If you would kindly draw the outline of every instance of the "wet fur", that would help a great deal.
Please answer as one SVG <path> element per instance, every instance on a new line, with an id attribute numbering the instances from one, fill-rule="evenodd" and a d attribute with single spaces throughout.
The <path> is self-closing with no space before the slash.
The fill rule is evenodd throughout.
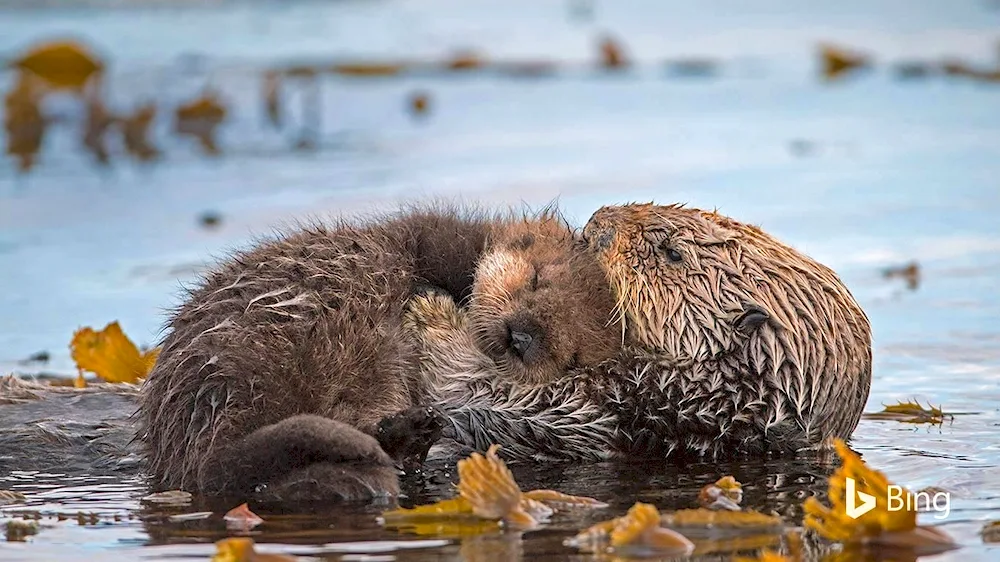
<path id="1" fill-rule="evenodd" d="M 384 451 L 376 437 L 396 423 L 380 423 L 427 402 L 437 381 L 420 369 L 422 349 L 413 331 L 403 326 L 404 306 L 415 295 L 443 294 L 460 301 L 472 294 L 477 264 L 491 245 L 524 247 L 524 236 L 539 236 L 563 249 L 573 242 L 565 224 L 551 208 L 532 216 L 512 212 L 493 214 L 450 208 L 413 208 L 397 214 L 331 226 L 311 225 L 234 255 L 210 271 L 171 318 L 159 358 L 144 386 L 138 414 L 148 469 L 156 488 L 180 488 L 214 495 L 258 493 L 269 499 L 364 498 L 398 492 L 392 451 Z M 381 445 L 411 445 L 397 435 Z M 409 427 L 424 427 L 418 415 Z"/>
<path id="2" fill-rule="evenodd" d="M 426 328 L 419 332 L 431 370 L 448 372 L 446 379 L 463 382 L 446 388 L 463 398 L 446 397 L 442 402 L 463 405 L 447 412 L 457 434 L 468 445 L 480 449 L 499 442 L 508 458 L 602 459 L 611 456 L 644 457 L 710 457 L 785 454 L 824 443 L 830 437 L 848 437 L 857 424 L 868 393 L 871 375 L 870 327 L 866 316 L 834 272 L 753 227 L 717 214 L 675 206 L 632 205 L 599 209 L 584 230 L 584 239 L 602 267 L 598 278 L 612 285 L 625 350 L 599 367 L 576 368 L 546 384 L 523 384 L 490 376 L 492 359 L 478 351 L 459 310 L 443 299 L 415 301 L 413 313 Z M 597 282 L 592 269 L 581 269 L 577 277 Z"/>

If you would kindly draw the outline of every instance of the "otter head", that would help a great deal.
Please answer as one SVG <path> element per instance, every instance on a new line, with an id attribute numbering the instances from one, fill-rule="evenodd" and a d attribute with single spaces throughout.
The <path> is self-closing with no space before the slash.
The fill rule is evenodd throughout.
<path id="1" fill-rule="evenodd" d="M 820 372 L 835 370 L 860 378 L 870 377 L 870 330 L 867 318 L 833 271 L 788 247 L 757 228 L 715 213 L 676 205 L 634 204 L 599 208 L 585 227 L 582 235 L 603 268 L 617 299 L 618 312 L 631 342 L 680 360 L 705 361 L 736 350 L 752 367 L 749 372 L 773 371 L 791 366 L 797 374 L 813 368 Z"/>
<path id="2" fill-rule="evenodd" d="M 604 274 L 592 255 L 562 219 L 547 211 L 542 216 L 509 223 L 499 232 L 478 264 L 469 309 L 470 324 L 480 349 L 493 359 L 502 375 L 521 382 L 538 383 L 557 378 L 571 368 L 593 365 L 611 357 L 621 346 L 621 336 L 612 322 L 614 300 Z"/>

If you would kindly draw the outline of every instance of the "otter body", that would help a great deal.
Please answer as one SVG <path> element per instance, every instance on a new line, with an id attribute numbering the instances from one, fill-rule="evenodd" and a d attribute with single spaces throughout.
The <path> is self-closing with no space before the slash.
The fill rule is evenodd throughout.
<path id="1" fill-rule="evenodd" d="M 172 317 L 158 360 L 143 388 L 139 411 L 148 468 L 156 488 L 178 488 L 215 495 L 257 493 L 261 499 L 359 499 L 398 492 L 396 461 L 422 460 L 440 433 L 437 414 L 423 407 L 444 383 L 420 368 L 424 352 L 412 326 L 404 322 L 405 306 L 418 295 L 444 295 L 461 301 L 471 295 L 480 263 L 497 265 L 490 257 L 493 247 L 529 254 L 538 270 L 551 261 L 560 262 L 575 242 L 570 229 L 549 210 L 531 218 L 435 209 L 418 209 L 362 223 L 308 228 L 235 255 L 212 270 Z M 595 363 L 609 356 L 594 349 L 579 350 L 574 342 L 558 342 L 539 325 L 523 323 L 506 328 L 504 345 L 522 357 L 520 375 L 546 377 L 537 373 L 560 373 L 583 357 Z M 510 362 L 492 370 L 495 375 L 512 368 Z M 484 272 L 495 275 L 503 266 Z"/>
<path id="2" fill-rule="evenodd" d="M 849 437 L 856 426 L 868 394 L 871 375 L 870 327 L 867 318 L 834 272 L 774 239 L 759 229 L 713 213 L 676 206 L 628 205 L 601 208 L 589 221 L 582 235 L 600 267 L 577 269 L 578 278 L 610 282 L 625 345 L 619 354 L 597 366 L 574 368 L 544 384 L 527 384 L 491 377 L 491 358 L 479 353 L 453 305 L 438 301 L 437 315 L 421 310 L 420 315 L 436 319 L 436 329 L 422 331 L 423 345 L 449 358 L 461 356 L 455 349 L 468 351 L 461 361 L 435 363 L 436 367 L 461 373 L 464 405 L 446 413 L 468 445 L 479 449 L 498 442 L 510 458 L 601 459 L 611 457 L 720 457 L 788 453 L 823 443 L 828 437 Z"/>
<path id="3" fill-rule="evenodd" d="M 308 482 L 321 482 L 348 497 L 396 492 L 394 460 L 382 450 L 375 437 L 378 421 L 410 407 L 424 391 L 416 367 L 416 347 L 401 325 L 402 305 L 424 284 L 442 287 L 458 296 L 466 292 L 477 260 L 492 227 L 487 217 L 418 211 L 367 223 L 310 227 L 235 255 L 209 273 L 172 317 L 159 359 L 144 385 L 139 411 L 148 465 L 155 487 L 185 489 L 209 494 L 248 493 L 263 483 L 272 489 L 309 487 Z M 314 464 L 309 473 L 296 472 Z M 448 254 L 448 262 L 433 261 Z"/>

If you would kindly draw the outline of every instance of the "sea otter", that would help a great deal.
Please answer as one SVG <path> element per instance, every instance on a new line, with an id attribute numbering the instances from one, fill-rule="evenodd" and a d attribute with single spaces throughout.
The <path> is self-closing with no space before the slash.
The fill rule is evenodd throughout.
<path id="1" fill-rule="evenodd" d="M 508 267 L 527 267 L 539 286 L 561 267 L 576 241 L 566 223 L 551 209 L 529 217 L 443 208 L 414 208 L 397 214 L 329 227 L 311 226 L 236 254 L 211 270 L 172 316 L 158 360 L 143 387 L 138 414 L 148 471 L 156 489 L 178 488 L 213 495 L 250 495 L 265 500 L 363 499 L 399 491 L 394 461 L 421 459 L 440 432 L 438 415 L 424 407 L 440 380 L 425 379 L 417 337 L 404 323 L 404 308 L 410 299 L 444 295 L 461 301 L 469 296 L 474 286 L 505 267 L 493 253 L 516 258 Z M 500 339 L 512 356 L 497 362 L 494 374 L 520 380 L 549 379 L 576 365 L 598 363 L 618 349 L 603 333 L 614 304 L 605 283 L 607 310 L 582 309 L 566 315 L 555 331 L 529 316 L 506 319 Z M 564 326 L 591 326 L 570 339 L 559 335 Z M 489 310 L 489 303 L 472 305 L 474 310 Z"/>
<path id="2" fill-rule="evenodd" d="M 756 228 L 712 212 L 675 205 L 636 204 L 602 207 L 583 228 L 582 241 L 598 265 L 575 270 L 580 283 L 610 283 L 625 346 L 617 356 L 597 366 L 576 368 L 545 383 L 526 383 L 492 377 L 492 360 L 477 350 L 477 337 L 452 301 L 438 297 L 415 298 L 408 316 L 415 318 L 429 367 L 446 379 L 463 381 L 446 389 L 463 397 L 443 396 L 440 405 L 466 445 L 480 449 L 499 442 L 508 458 L 601 459 L 611 457 L 719 457 L 787 453 L 822 443 L 830 437 L 848 437 L 856 426 L 869 391 L 871 376 L 871 342 L 869 320 L 834 272 Z M 492 300 L 516 301 L 518 296 L 496 293 Z"/>

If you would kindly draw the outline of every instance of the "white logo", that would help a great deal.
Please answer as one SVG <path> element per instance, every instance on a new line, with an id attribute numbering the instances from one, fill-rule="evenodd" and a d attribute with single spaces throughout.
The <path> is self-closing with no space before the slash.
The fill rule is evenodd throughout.
<path id="1" fill-rule="evenodd" d="M 856 483 L 854 479 L 848 477 L 846 480 L 846 514 L 854 520 L 870 511 L 876 507 L 876 500 L 875 496 L 862 492 L 856 491 Z M 861 505 L 857 507 L 855 497 L 861 501 Z"/>

